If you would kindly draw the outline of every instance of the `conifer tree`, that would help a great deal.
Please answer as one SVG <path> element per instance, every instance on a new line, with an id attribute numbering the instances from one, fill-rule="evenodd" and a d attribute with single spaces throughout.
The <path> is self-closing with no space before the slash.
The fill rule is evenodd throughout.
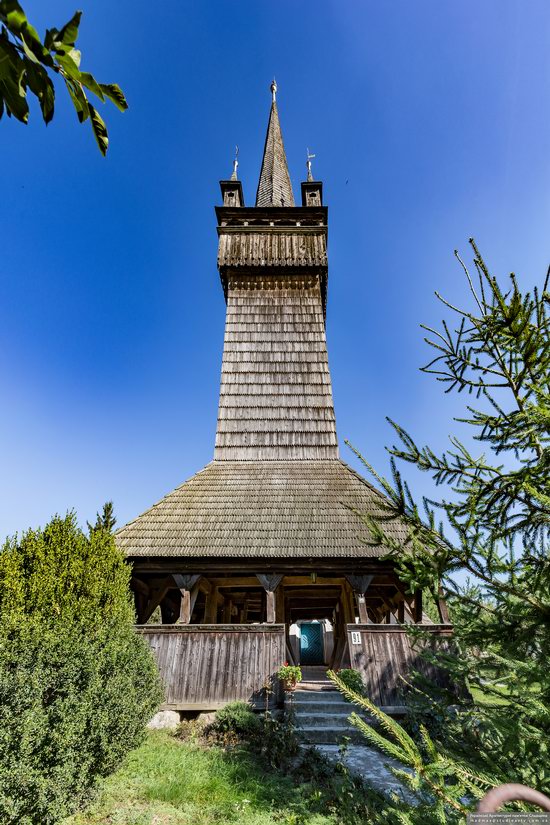
<path id="1" fill-rule="evenodd" d="M 491 776 L 495 782 L 520 782 L 550 792 L 550 668 L 550 563 L 549 552 L 550 500 L 550 366 L 549 271 L 541 288 L 522 293 L 514 273 L 505 287 L 489 271 L 473 239 L 474 276 L 456 252 L 470 291 L 470 307 L 460 309 L 436 294 L 455 321 L 443 320 L 441 330 L 425 327 L 427 344 L 434 350 L 434 358 L 422 369 L 440 381 L 445 391 L 469 398 L 454 420 L 471 427 L 473 447 L 452 436 L 450 449 L 440 453 L 428 446 L 420 446 L 402 426 L 390 420 L 399 441 L 391 448 L 392 482 L 382 477 L 356 452 L 390 500 L 383 520 L 362 516 L 375 542 L 384 545 L 411 593 L 420 587 L 437 597 L 441 586 L 452 613 L 458 654 L 438 657 L 454 678 L 467 681 L 474 701 L 424 685 L 413 691 L 416 719 L 428 727 L 432 738 L 419 746 L 480 776 Z M 403 463 L 430 474 L 438 487 L 446 487 L 447 493 L 418 501 L 402 474 Z M 385 522 L 396 518 L 405 519 L 410 531 L 406 553 L 387 535 Z M 453 575 L 461 569 L 470 575 L 466 585 L 458 586 Z M 447 804 L 444 814 L 451 823 L 459 815 Z M 420 822 L 410 810 L 403 822 Z"/>
<path id="2" fill-rule="evenodd" d="M 95 530 L 104 530 L 109 533 L 113 532 L 116 522 L 116 518 L 114 515 L 114 506 L 112 501 L 108 501 L 103 505 L 103 509 L 101 515 L 98 511 L 96 515 L 96 521 L 94 525 L 87 522 L 88 529 L 90 533 Z"/>

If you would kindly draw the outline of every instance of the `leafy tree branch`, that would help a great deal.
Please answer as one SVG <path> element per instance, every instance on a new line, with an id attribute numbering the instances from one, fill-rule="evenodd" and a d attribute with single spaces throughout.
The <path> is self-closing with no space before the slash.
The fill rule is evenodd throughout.
<path id="1" fill-rule="evenodd" d="M 109 100 L 122 112 L 129 106 L 118 84 L 105 84 L 97 82 L 93 75 L 80 69 L 81 53 L 76 47 L 82 12 L 77 11 L 61 29 L 53 28 L 47 30 L 42 40 L 17 0 L 0 0 L 0 120 L 4 113 L 26 124 L 29 118 L 28 93 L 33 94 L 39 102 L 44 121 L 47 125 L 54 117 L 55 89 L 52 79 L 56 75 L 62 78 L 76 111 L 79 122 L 90 121 L 94 136 L 102 155 L 106 154 L 109 142 L 106 124 L 96 108 L 88 98 L 90 92 L 102 102 Z"/>

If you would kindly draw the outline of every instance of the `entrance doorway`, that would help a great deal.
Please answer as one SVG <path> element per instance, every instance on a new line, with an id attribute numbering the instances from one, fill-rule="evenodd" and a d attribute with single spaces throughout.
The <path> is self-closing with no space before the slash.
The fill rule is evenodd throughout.
<path id="1" fill-rule="evenodd" d="M 301 632 L 300 645 L 300 665 L 322 665 L 324 661 L 323 639 L 322 632 L 322 624 L 318 622 L 302 622 L 300 628 Z"/>

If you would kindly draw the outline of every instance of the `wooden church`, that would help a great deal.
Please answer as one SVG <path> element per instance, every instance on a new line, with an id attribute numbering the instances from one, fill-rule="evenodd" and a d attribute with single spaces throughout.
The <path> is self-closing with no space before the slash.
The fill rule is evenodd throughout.
<path id="1" fill-rule="evenodd" d="M 328 214 L 321 182 L 312 178 L 309 158 L 307 179 L 301 185 L 301 204 L 296 206 L 286 159 L 273 82 L 271 107 L 255 206 L 246 207 L 235 161 L 232 178 L 220 182 L 223 205 L 216 208 L 219 244 L 217 262 L 227 306 L 221 380 L 214 458 L 206 467 L 116 533 L 117 542 L 131 562 L 138 626 L 153 647 L 166 688 L 166 710 L 210 710 L 239 698 L 259 704 L 281 699 L 274 673 L 283 662 L 339 668 L 352 666 L 360 670 L 372 699 L 383 707 L 399 704 L 400 674 L 406 675 L 416 655 L 403 628 L 408 622 L 425 623 L 421 593 L 408 595 L 380 547 L 374 546 L 357 512 L 382 515 L 382 495 L 339 458 L 325 330 L 328 269 L 327 252 Z M 405 546 L 408 532 L 394 520 L 386 528 Z M 442 604 L 441 624 L 428 626 L 436 636 L 450 633 Z"/>

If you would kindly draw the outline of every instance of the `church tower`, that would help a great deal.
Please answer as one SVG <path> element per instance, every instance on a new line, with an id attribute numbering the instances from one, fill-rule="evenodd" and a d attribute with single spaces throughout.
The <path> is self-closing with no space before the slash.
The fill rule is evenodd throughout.
<path id="1" fill-rule="evenodd" d="M 218 265 L 227 303 L 227 311 L 215 454 L 215 460 L 301 460 L 338 459 L 338 448 L 325 334 L 325 314 L 327 279 L 327 208 L 322 205 L 322 184 L 312 180 L 302 183 L 302 206 L 295 206 L 276 102 L 276 86 L 273 82 L 271 107 L 255 207 L 245 207 L 239 182 L 234 180 L 220 182 L 224 206 L 217 208 L 219 244 Z"/>
<path id="2" fill-rule="evenodd" d="M 167 708 L 209 710 L 235 698 L 262 703 L 264 687 L 285 659 L 304 665 L 340 667 L 351 664 L 362 671 L 374 702 L 395 706 L 400 674 L 406 675 L 412 655 L 402 623 L 422 621 L 422 596 L 406 593 L 384 548 L 375 544 L 359 514 L 385 518 L 385 498 L 339 458 L 325 331 L 327 291 L 327 208 L 323 203 L 322 183 L 312 178 L 309 152 L 307 178 L 301 185 L 301 205 L 296 205 L 286 158 L 274 84 L 255 206 L 246 207 L 236 159 L 232 176 L 220 182 L 222 205 L 217 207 L 218 267 L 227 307 L 214 457 L 209 464 L 116 533 L 116 541 L 132 565 L 132 581 L 139 627 L 154 649 L 167 689 Z M 407 545 L 407 527 L 396 518 L 384 524 L 397 545 Z M 276 682 L 272 702 L 280 699 Z"/>

